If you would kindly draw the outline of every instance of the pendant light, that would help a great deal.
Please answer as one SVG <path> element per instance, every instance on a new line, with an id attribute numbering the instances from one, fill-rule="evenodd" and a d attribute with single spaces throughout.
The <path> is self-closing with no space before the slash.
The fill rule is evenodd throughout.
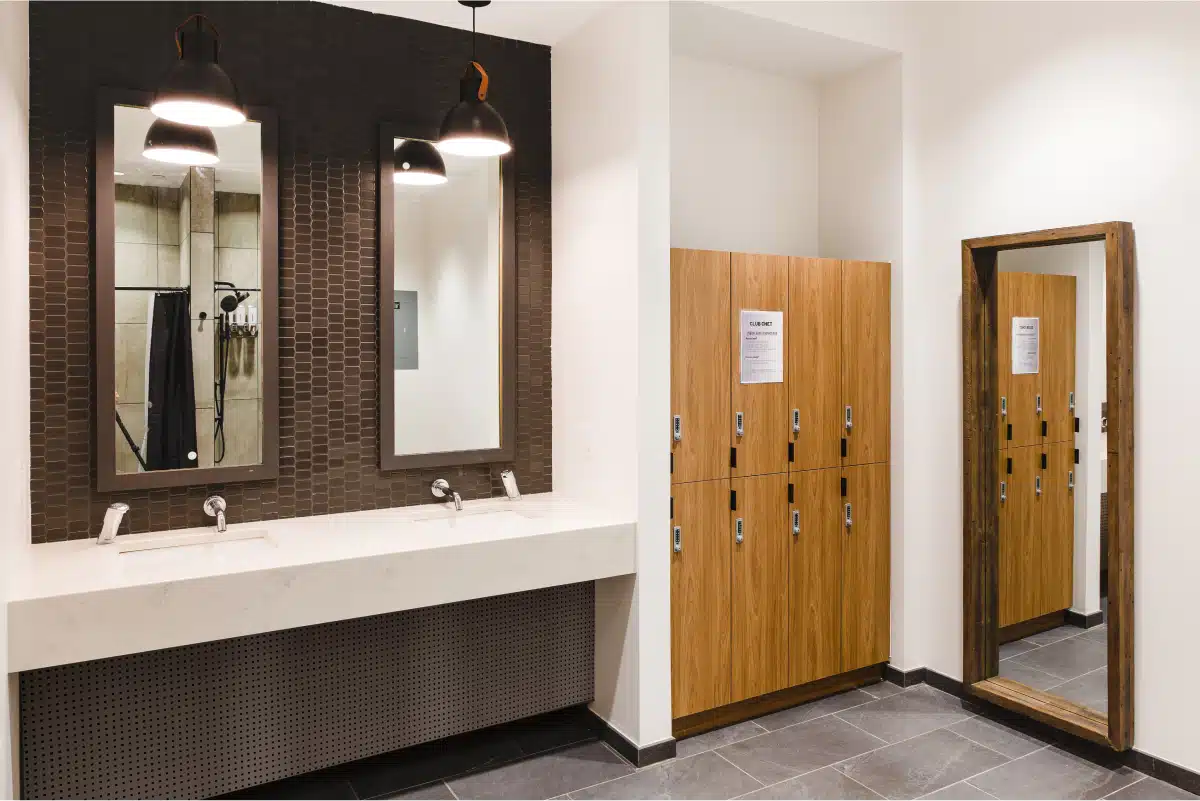
<path id="1" fill-rule="evenodd" d="M 159 118 L 152 123 L 146 135 L 143 152 L 144 157 L 157 161 L 188 166 L 202 166 L 215 164 L 219 161 L 216 141 L 213 133 L 208 127 L 184 125 Z"/>
<path id="2" fill-rule="evenodd" d="M 175 30 L 175 38 L 179 59 L 161 83 L 151 106 L 151 111 L 159 118 L 182 124 L 221 127 L 239 124 L 247 120 L 236 89 L 227 73 L 218 64 L 219 41 L 217 29 L 203 16 L 198 14 L 190 17 Z"/>
<path id="3" fill-rule="evenodd" d="M 490 4 L 490 0 L 459 0 L 460 4 L 472 8 L 472 59 L 460 80 L 460 100 L 447 114 L 441 125 L 438 147 L 443 153 L 472 157 L 498 156 L 510 152 L 512 148 L 506 125 L 501 117 L 487 101 L 487 94 L 489 79 L 485 70 L 475 59 L 475 11 Z"/>
<path id="4" fill-rule="evenodd" d="M 405 139 L 395 150 L 393 176 L 395 184 L 430 186 L 446 183 L 447 178 L 444 160 L 436 147 L 432 143 L 417 139 Z"/>

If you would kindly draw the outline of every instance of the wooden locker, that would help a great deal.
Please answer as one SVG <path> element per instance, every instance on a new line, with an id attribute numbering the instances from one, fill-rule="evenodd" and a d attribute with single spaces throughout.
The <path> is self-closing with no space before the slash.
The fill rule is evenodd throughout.
<path id="1" fill-rule="evenodd" d="M 732 393 L 731 408 L 727 424 L 733 446 L 737 449 L 736 465 L 730 469 L 733 477 L 787 472 L 787 448 L 791 434 L 786 380 L 780 383 L 742 384 L 740 373 L 740 314 L 742 310 L 781 311 L 785 316 L 784 337 L 787 337 L 786 315 L 788 295 L 788 257 L 733 253 L 731 259 L 730 357 Z M 743 414 L 743 436 L 737 436 L 736 417 L 739 412 Z M 786 338 L 784 342 L 784 363 L 786 372 Z"/>
<path id="2" fill-rule="evenodd" d="M 791 473 L 794 500 L 791 505 L 790 606 L 790 685 L 800 685 L 841 672 L 842 598 L 842 567 L 844 533 L 840 492 L 841 470 L 835 468 Z"/>
<path id="3" fill-rule="evenodd" d="M 1040 391 L 1041 374 L 1012 375 L 1012 317 L 1039 317 L 1039 326 L 1044 326 L 1042 319 L 1042 275 L 1029 273 L 997 272 L 998 318 L 999 394 L 1006 401 L 1007 413 L 1000 417 L 999 431 L 1001 447 L 1017 448 L 1041 443 L 1041 419 L 1038 415 L 1036 399 Z M 1043 353 L 1039 369 L 1045 365 Z M 1044 327 L 1040 330 L 1044 338 Z M 1011 424 L 1011 438 L 1008 428 Z"/>
<path id="4" fill-rule="evenodd" d="M 731 479 L 731 487 L 736 493 L 736 509 L 729 512 L 728 537 L 734 541 L 732 563 L 732 701 L 736 702 L 782 689 L 788 685 L 788 558 L 791 539 L 786 490 L 788 478 L 786 474 Z M 737 524 L 742 520 L 741 542 L 737 542 Z"/>
<path id="5" fill-rule="evenodd" d="M 730 416 L 730 340 L 727 327 L 730 317 L 730 254 L 725 252 L 671 249 L 671 331 L 672 483 L 725 478 L 729 476 L 730 444 L 727 422 Z M 680 423 L 679 440 L 674 429 L 676 414 Z"/>
<path id="6" fill-rule="evenodd" d="M 1005 500 L 1001 503 L 999 541 L 999 591 L 1000 627 L 1008 626 L 1031 618 L 1037 578 L 1034 572 L 1031 549 L 1041 524 L 1041 509 L 1037 487 L 1042 475 L 1041 461 L 1042 449 L 1040 445 L 1009 449 L 1001 454 L 1006 463 L 1002 466 L 1001 479 L 1006 481 Z M 1008 472 L 1007 459 L 1011 459 L 1011 473 Z"/>
<path id="7" fill-rule="evenodd" d="M 1045 442 L 1074 442 L 1074 414 L 1069 400 L 1075 389 L 1076 343 L 1076 276 L 1047 274 L 1042 276 L 1043 287 L 1042 318 L 1042 352 L 1041 391 L 1043 410 L 1042 418 L 1046 424 Z"/>
<path id="8" fill-rule="evenodd" d="M 1047 444 L 1042 451 L 1046 454 L 1046 467 L 1042 472 L 1042 494 L 1037 498 L 1041 509 L 1040 527 L 1031 541 L 1031 555 L 1030 572 L 1034 579 L 1028 616 L 1032 618 L 1071 608 L 1073 592 L 1074 508 L 1074 450 L 1073 443 L 1063 442 Z"/>
<path id="9" fill-rule="evenodd" d="M 673 510 L 671 545 L 671 595 L 672 717 L 677 718 L 730 703 L 731 681 L 731 633 L 730 603 L 732 540 L 729 534 L 729 480 L 679 484 L 672 488 Z"/>
<path id="10" fill-rule="evenodd" d="M 890 429 L 890 264 L 877 262 L 844 261 L 842 268 L 842 357 L 841 362 L 843 406 L 842 413 L 842 436 L 846 438 L 845 465 L 859 465 L 888 461 Z M 850 425 L 846 425 L 847 407 L 850 411 Z"/>
<path id="11" fill-rule="evenodd" d="M 846 495 L 840 498 L 842 509 L 840 524 L 843 532 L 842 651 L 842 671 L 848 671 L 887 661 L 889 657 L 890 631 L 890 552 L 889 467 L 886 463 L 846 467 L 842 472 L 846 485 Z"/>
<path id="12" fill-rule="evenodd" d="M 794 447 L 793 471 L 841 466 L 840 442 L 843 432 L 843 407 L 841 383 L 841 359 L 842 313 L 841 309 L 842 267 L 840 260 L 793 257 L 790 261 L 788 318 L 788 385 L 790 414 L 799 416 L 799 432 L 792 424 Z"/>

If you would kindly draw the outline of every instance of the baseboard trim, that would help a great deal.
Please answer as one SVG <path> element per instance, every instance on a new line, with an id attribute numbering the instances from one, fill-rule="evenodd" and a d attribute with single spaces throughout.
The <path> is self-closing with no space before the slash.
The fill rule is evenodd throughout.
<path id="1" fill-rule="evenodd" d="M 1060 610 L 1045 615 L 999 628 L 998 639 L 1000 645 L 1056 628 L 1064 624 L 1066 617 L 1066 610 Z"/>
<path id="2" fill-rule="evenodd" d="M 972 697 L 970 701 L 979 705 L 988 717 L 996 719 L 1015 729 L 1062 747 L 1081 757 L 1101 766 L 1123 765 L 1196 795 L 1200 795 L 1200 773 L 1133 749 L 1123 752 L 1116 752 L 1018 713 Z M 885 668 L 888 681 L 906 687 L 923 683 L 960 698 L 966 698 L 962 682 L 927 668 L 902 671 L 889 665 Z"/>
<path id="3" fill-rule="evenodd" d="M 673 758 L 676 754 L 676 740 L 672 738 L 655 744 L 640 748 L 593 711 L 589 709 L 588 712 L 592 719 L 595 730 L 599 737 L 625 759 L 638 768 L 644 767 Z"/>
<path id="4" fill-rule="evenodd" d="M 1086 614 L 1072 610 L 1065 611 L 1065 622 L 1070 625 L 1086 629 L 1093 628 L 1104 623 L 1104 614 L 1101 610 Z"/>

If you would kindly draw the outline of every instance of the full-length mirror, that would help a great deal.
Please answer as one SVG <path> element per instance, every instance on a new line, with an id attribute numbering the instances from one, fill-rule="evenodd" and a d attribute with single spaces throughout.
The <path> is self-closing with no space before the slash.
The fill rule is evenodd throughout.
<path id="1" fill-rule="evenodd" d="M 1135 264 L 1132 226 L 1125 222 L 1093 225 L 967 240 L 963 242 L 964 622 L 964 687 L 971 694 L 1120 751 L 1131 747 L 1133 734 L 1133 348 Z"/>
<path id="2" fill-rule="evenodd" d="M 431 142 L 404 136 L 388 126 L 381 140 L 381 371 L 383 375 L 381 463 L 384 469 L 498 461 L 511 458 L 513 431 L 513 260 L 511 156 L 468 157 L 437 153 Z M 436 165 L 430 171 L 412 172 L 414 165 L 427 159 Z"/>
<path id="3" fill-rule="evenodd" d="M 1103 410 L 1105 393 L 1105 243 L 1094 241 L 998 252 L 997 279 L 1001 476 L 999 524 L 999 675 L 1106 716 L 1108 708 L 1107 631 L 1103 618 L 1107 600 L 1104 519 L 1107 441 Z"/>
<path id="4" fill-rule="evenodd" d="M 97 291 L 98 425 L 101 490 L 269 477 L 275 468 L 275 283 L 276 267 L 274 157 L 263 157 L 274 127 L 254 117 L 239 125 L 211 130 L 186 128 L 184 133 L 202 132 L 197 141 L 156 141 L 156 117 L 134 96 L 104 100 L 97 161 Z"/>

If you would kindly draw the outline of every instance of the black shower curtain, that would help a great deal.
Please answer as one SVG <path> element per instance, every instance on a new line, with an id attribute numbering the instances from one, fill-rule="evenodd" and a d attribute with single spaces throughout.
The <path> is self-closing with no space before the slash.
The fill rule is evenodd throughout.
<path id="1" fill-rule="evenodd" d="M 199 466 L 194 456 L 197 452 L 196 417 L 188 294 L 184 292 L 155 294 L 150 339 L 148 382 L 147 440 L 145 457 L 148 471 Z"/>

